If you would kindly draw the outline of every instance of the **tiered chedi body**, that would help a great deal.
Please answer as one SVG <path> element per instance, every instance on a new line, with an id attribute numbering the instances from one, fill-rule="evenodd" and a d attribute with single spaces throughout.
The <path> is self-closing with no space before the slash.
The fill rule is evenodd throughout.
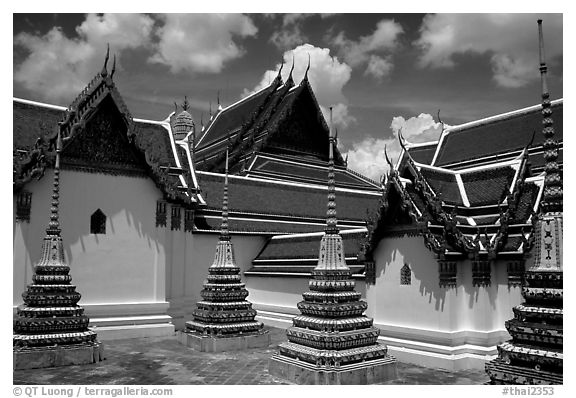
<path id="1" fill-rule="evenodd" d="M 318 264 L 312 272 L 312 278 L 309 282 L 310 291 L 303 293 L 304 300 L 296 305 L 302 314 L 293 318 L 293 325 L 287 331 L 288 342 L 280 343 L 278 356 L 299 360 L 313 365 L 331 368 L 372 360 L 383 359 L 387 356 L 387 347 L 377 343 L 380 331 L 373 326 L 373 320 L 362 315 L 367 308 L 367 302 L 360 300 L 361 293 L 354 291 L 355 283 L 351 278 L 351 271 L 346 265 L 342 239 L 337 226 L 336 212 L 333 150 L 336 138 L 331 135 L 330 143 L 328 183 L 328 199 L 327 222 L 325 233 L 321 240 Z"/>
<path id="2" fill-rule="evenodd" d="M 522 295 L 525 300 L 524 304 L 514 307 L 514 318 L 506 322 L 506 327 L 513 339 L 498 346 L 499 357 L 486 365 L 486 370 L 493 384 L 562 384 L 563 358 L 563 264 L 562 260 L 563 204 L 563 193 L 562 180 L 557 162 L 558 150 L 554 135 L 552 114 L 546 80 L 546 65 L 544 59 L 541 20 L 539 20 L 540 58 L 540 68 L 542 79 L 542 106 L 544 143 L 545 173 L 544 190 L 539 213 L 535 226 L 535 255 L 534 263 L 525 274 Z"/>
<path id="3" fill-rule="evenodd" d="M 96 333 L 88 329 L 89 319 L 84 313 L 84 309 L 78 305 L 81 296 L 76 290 L 76 286 L 71 284 L 70 267 L 66 264 L 59 220 L 59 189 L 61 138 L 58 134 L 50 220 L 42 246 L 42 258 L 34 267 L 33 283 L 27 286 L 27 291 L 23 293 L 24 304 L 18 307 L 13 326 L 13 347 L 15 352 L 53 347 L 60 347 L 84 345 L 91 345 L 98 346 Z"/>
<path id="4" fill-rule="evenodd" d="M 226 173 L 224 187 L 221 233 L 217 246 L 214 262 L 209 268 L 209 275 L 201 292 L 202 300 L 197 303 L 197 308 L 193 312 L 193 320 L 186 323 L 187 332 L 196 333 L 218 337 L 252 334 L 263 332 L 263 323 L 255 320 L 256 313 L 251 303 L 245 299 L 249 294 L 239 275 L 240 269 L 236 264 L 228 226 L 228 163 L 226 160 Z"/>

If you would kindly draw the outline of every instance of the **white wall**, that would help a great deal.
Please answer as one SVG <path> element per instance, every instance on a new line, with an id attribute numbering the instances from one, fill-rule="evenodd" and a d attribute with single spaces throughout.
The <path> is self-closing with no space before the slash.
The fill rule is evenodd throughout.
<path id="1" fill-rule="evenodd" d="M 217 242 L 219 237 L 218 233 L 192 233 L 182 231 L 171 231 L 167 227 L 167 247 L 171 247 L 173 259 L 168 263 L 167 274 L 167 297 L 170 304 L 169 314 L 173 317 L 173 321 L 177 329 L 183 328 L 185 322 L 192 318 L 192 313 L 197 302 L 202 299 L 200 295 L 204 283 L 208 275 L 208 268 L 213 263 Z M 261 236 L 232 235 L 232 243 L 234 247 L 236 262 L 242 273 L 251 267 L 251 262 L 257 255 L 265 243 L 265 238 Z M 252 292 L 246 300 L 252 301 Z"/>
<path id="2" fill-rule="evenodd" d="M 492 264 L 492 284 L 487 287 L 472 287 L 472 265 L 470 260 L 459 261 L 457 265 L 457 286 L 453 288 L 440 288 L 439 283 L 438 264 L 434 254 L 425 247 L 421 236 L 413 237 L 393 237 L 383 239 L 375 251 L 376 269 L 376 284 L 367 288 L 367 297 L 369 304 L 367 314 L 375 319 L 375 323 L 382 331 L 381 336 L 391 344 L 408 350 L 421 351 L 454 359 L 468 356 L 479 357 L 495 354 L 495 345 L 509 338 L 503 322 L 513 317 L 512 307 L 521 302 L 521 289 L 517 287 L 508 287 L 506 262 L 500 260 Z M 400 285 L 400 270 L 406 262 L 412 270 L 411 285 Z M 430 366 L 448 367 L 445 362 L 431 362 Z"/>
<path id="3" fill-rule="evenodd" d="M 81 304 L 101 304 L 135 302 L 165 302 L 165 280 L 166 251 L 155 227 L 155 214 L 156 202 L 162 195 L 150 179 L 62 170 L 60 181 L 60 219 L 66 259 L 71 268 L 72 281 L 82 295 Z M 21 294 L 31 281 L 32 265 L 40 259 L 42 242 L 49 219 L 53 171 L 47 170 L 46 175 L 39 181 L 30 182 L 26 188 L 33 193 L 30 223 L 14 223 L 14 304 L 22 303 Z M 99 208 L 107 215 L 106 234 L 90 234 L 90 215 Z"/>

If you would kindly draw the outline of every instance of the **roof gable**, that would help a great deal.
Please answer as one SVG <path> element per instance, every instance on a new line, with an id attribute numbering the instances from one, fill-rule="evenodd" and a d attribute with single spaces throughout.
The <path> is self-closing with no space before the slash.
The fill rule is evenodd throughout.
<path id="1" fill-rule="evenodd" d="M 278 82 L 276 80 L 268 86 L 254 93 L 219 111 L 206 128 L 203 136 L 199 138 L 196 148 L 199 150 L 219 140 L 227 137 L 227 135 L 238 130 L 251 118 L 260 113 L 262 107 L 266 101 L 267 97 L 276 89 Z"/>
<path id="2" fill-rule="evenodd" d="M 55 141 L 59 130 L 63 138 L 62 159 L 63 166 L 109 173 L 119 174 L 147 173 L 168 199 L 187 204 L 197 202 L 197 198 L 189 192 L 190 186 L 195 192 L 198 188 L 187 183 L 183 176 L 173 174 L 172 169 L 181 169 L 177 151 L 173 147 L 169 128 L 155 139 L 150 140 L 150 124 L 144 121 L 134 122 L 110 75 L 103 71 L 96 76 L 72 103 L 68 108 L 14 99 L 14 130 L 13 183 L 14 189 L 18 190 L 33 178 L 42 178 L 45 168 L 53 164 L 55 156 Z"/>
<path id="3" fill-rule="evenodd" d="M 129 141 L 127 132 L 128 128 L 122 116 L 109 95 L 101 101 L 97 108 L 83 119 L 81 125 L 64 142 L 62 153 L 62 166 L 71 166 L 115 173 L 119 172 L 126 173 L 138 172 L 143 174 L 146 170 L 146 165 L 143 158 Z"/>

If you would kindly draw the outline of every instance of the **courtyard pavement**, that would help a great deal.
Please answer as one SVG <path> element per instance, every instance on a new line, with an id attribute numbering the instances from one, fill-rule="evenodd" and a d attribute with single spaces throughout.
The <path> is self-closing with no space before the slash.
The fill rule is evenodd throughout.
<path id="1" fill-rule="evenodd" d="M 204 353 L 195 351 L 178 343 L 175 336 L 104 341 L 105 361 L 95 364 L 43 369 L 21 370 L 13 372 L 13 384 L 56 385 L 60 384 L 69 385 L 83 384 L 92 385 L 196 385 L 200 384 L 217 385 L 239 384 L 246 385 L 268 385 L 289 384 L 268 374 L 268 359 L 276 352 L 278 343 L 286 340 L 285 329 L 269 328 L 272 342 L 268 348 L 252 349 L 242 351 L 219 353 Z M 398 379 L 385 384 L 434 385 L 461 385 L 482 384 L 488 380 L 486 374 L 480 370 L 457 371 L 453 372 L 398 362 Z"/>

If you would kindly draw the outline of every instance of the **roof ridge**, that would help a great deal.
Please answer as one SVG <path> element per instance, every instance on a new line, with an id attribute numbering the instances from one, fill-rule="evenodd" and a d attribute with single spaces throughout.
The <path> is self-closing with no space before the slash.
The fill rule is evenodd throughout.
<path id="1" fill-rule="evenodd" d="M 210 120 L 208 124 L 204 129 L 204 133 L 199 139 L 196 145 L 197 148 L 201 144 L 203 140 L 208 134 L 211 128 L 215 123 L 222 113 L 231 110 L 236 107 L 268 89 L 274 86 L 278 85 L 278 79 L 274 79 L 270 84 L 257 91 L 252 92 L 252 93 L 245 97 L 240 99 L 237 101 L 218 111 L 215 117 Z"/>
<path id="2" fill-rule="evenodd" d="M 534 111 L 538 111 L 542 106 L 541 104 L 536 104 L 534 105 L 511 111 L 471 121 L 457 125 L 452 126 L 448 127 L 444 130 L 447 134 L 453 132 L 460 131 L 465 128 L 474 127 L 480 125 L 488 124 L 502 120 L 512 116 L 521 116 L 525 114 L 530 113 Z M 559 98 L 550 102 L 552 106 L 560 104 L 563 104 L 563 98 Z"/>
<path id="3" fill-rule="evenodd" d="M 13 97 L 13 101 L 15 102 L 42 107 L 57 110 L 65 111 L 69 109 L 64 106 L 57 105 L 40 102 L 16 97 Z"/>

